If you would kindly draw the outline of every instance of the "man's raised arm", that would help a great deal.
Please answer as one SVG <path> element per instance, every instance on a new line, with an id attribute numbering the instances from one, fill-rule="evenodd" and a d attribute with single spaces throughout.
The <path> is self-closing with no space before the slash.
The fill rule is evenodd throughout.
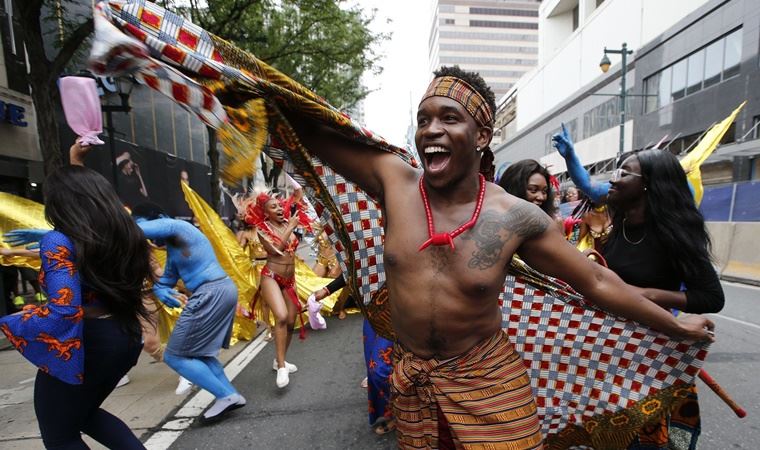
<path id="1" fill-rule="evenodd" d="M 691 316 L 677 321 L 669 312 L 643 296 L 642 290 L 624 283 L 614 272 L 591 261 L 565 240 L 556 229 L 557 225 L 549 217 L 536 207 L 526 220 L 537 220 L 547 223 L 543 231 L 532 236 L 526 236 L 517 253 L 532 267 L 542 272 L 568 282 L 573 288 L 593 302 L 613 314 L 633 320 L 656 329 L 672 337 L 692 341 L 703 341 L 712 340 L 712 336 L 706 331 L 714 329 L 713 323 L 705 317 Z"/>
<path id="2" fill-rule="evenodd" d="M 301 142 L 308 150 L 330 166 L 337 172 L 377 199 L 382 199 L 384 188 L 397 177 L 414 174 L 414 169 L 400 158 L 394 154 L 348 139 L 329 127 L 298 117 L 289 117 L 290 122 L 296 131 Z"/>

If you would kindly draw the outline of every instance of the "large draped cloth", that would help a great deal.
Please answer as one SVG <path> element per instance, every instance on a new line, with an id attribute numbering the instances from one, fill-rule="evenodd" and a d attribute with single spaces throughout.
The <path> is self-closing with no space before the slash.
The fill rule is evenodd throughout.
<path id="1" fill-rule="evenodd" d="M 381 212 L 378 203 L 308 152 L 284 116 L 283 111 L 314 120 L 353 140 L 396 155 L 414 167 L 419 167 L 410 151 L 390 145 L 383 139 L 358 125 L 315 94 L 253 56 L 150 2 L 114 0 L 98 3 L 95 13 L 96 34 L 90 64 L 97 73 L 113 75 L 133 74 L 136 79 L 165 94 L 217 129 L 226 159 L 222 174 L 226 181 L 234 181 L 249 174 L 260 148 L 303 186 L 336 250 L 350 289 L 377 333 L 392 339 L 383 266 L 383 233 Z M 579 444 L 599 448 L 624 448 L 643 424 L 656 420 L 680 402 L 684 388 L 691 385 L 707 354 L 707 344 L 686 345 L 638 324 L 611 316 L 590 304 L 563 282 L 534 271 L 516 259 L 506 280 L 503 298 L 503 326 L 528 368 L 548 448 L 568 448 Z"/>

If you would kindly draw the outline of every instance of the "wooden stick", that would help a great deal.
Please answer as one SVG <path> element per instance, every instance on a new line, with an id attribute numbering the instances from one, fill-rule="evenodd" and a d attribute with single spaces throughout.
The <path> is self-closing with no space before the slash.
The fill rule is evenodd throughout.
<path id="1" fill-rule="evenodd" d="M 747 414 L 745 410 L 737 404 L 721 386 L 702 368 L 699 373 L 699 378 L 719 396 L 735 413 L 740 418 L 744 418 Z"/>

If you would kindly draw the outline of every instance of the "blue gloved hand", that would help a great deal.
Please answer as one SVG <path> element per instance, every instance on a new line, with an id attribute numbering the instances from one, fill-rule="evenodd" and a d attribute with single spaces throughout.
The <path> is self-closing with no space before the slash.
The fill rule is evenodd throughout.
<path id="1" fill-rule="evenodd" d="M 177 299 L 185 296 L 174 289 L 164 285 L 158 283 L 154 283 L 153 290 L 154 295 L 166 306 L 172 308 L 181 307 L 181 302 Z"/>
<path id="2" fill-rule="evenodd" d="M 45 234 L 51 230 L 39 229 L 16 229 L 8 232 L 3 236 L 3 240 L 11 246 L 18 246 L 28 244 L 33 244 L 26 248 L 30 249 L 39 247 L 39 242 Z"/>
<path id="3" fill-rule="evenodd" d="M 600 183 L 592 181 L 590 175 L 581 163 L 577 155 L 569 132 L 563 123 L 561 126 L 561 132 L 552 136 L 553 145 L 565 160 L 568 172 L 574 184 L 595 202 L 599 203 L 607 194 L 610 186 L 608 182 Z"/>
<path id="4" fill-rule="evenodd" d="M 571 157 L 575 156 L 575 151 L 573 142 L 571 137 L 563 122 L 561 125 L 561 132 L 556 134 L 552 136 L 552 141 L 553 145 L 557 150 L 563 158 L 567 159 Z"/>

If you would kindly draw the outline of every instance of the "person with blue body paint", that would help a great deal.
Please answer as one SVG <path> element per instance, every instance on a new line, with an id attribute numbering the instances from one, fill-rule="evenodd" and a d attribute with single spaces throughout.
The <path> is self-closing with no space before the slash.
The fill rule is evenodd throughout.
<path id="1" fill-rule="evenodd" d="M 157 245 L 166 247 L 167 259 L 163 274 L 153 285 L 153 291 L 157 298 L 169 307 L 179 307 L 184 296 L 173 288 L 180 279 L 192 294 L 188 299 L 170 337 L 164 353 L 164 362 L 190 382 L 208 391 L 216 397 L 216 402 L 203 415 L 205 423 L 220 420 L 227 412 L 245 406 L 246 400 L 238 392 L 225 375 L 223 366 L 217 357 L 221 347 L 228 348 L 231 335 L 238 294 L 237 288 L 221 267 L 207 238 L 192 225 L 184 221 L 168 218 L 157 205 L 147 203 L 136 206 L 131 212 L 145 236 Z"/>

